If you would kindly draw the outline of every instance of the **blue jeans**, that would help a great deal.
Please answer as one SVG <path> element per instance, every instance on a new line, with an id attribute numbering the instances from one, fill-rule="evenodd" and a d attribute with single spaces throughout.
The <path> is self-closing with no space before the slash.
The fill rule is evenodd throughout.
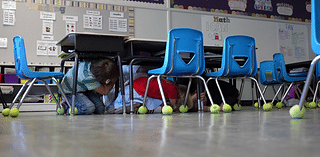
<path id="1" fill-rule="evenodd" d="M 75 106 L 78 110 L 78 114 L 83 115 L 96 113 L 94 114 L 104 114 L 105 112 L 105 105 L 104 105 L 102 100 L 99 98 L 102 96 L 94 91 L 86 91 L 88 92 L 80 93 L 76 93 L 75 100 Z M 66 94 L 66 96 L 69 102 L 72 103 L 72 94 Z"/>

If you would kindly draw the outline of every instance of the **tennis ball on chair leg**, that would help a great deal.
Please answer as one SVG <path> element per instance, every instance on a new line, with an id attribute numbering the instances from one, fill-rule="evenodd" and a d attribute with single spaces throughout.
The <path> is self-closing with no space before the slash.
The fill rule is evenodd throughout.
<path id="1" fill-rule="evenodd" d="M 11 112 L 9 113 L 11 117 L 15 117 L 19 116 L 19 110 L 17 108 L 13 108 L 9 111 Z"/>
<path id="2" fill-rule="evenodd" d="M 257 101 L 255 104 L 254 102 L 254 107 L 257 108 L 259 107 L 259 105 Z"/>
<path id="3" fill-rule="evenodd" d="M 179 111 L 182 113 L 186 113 L 188 111 L 188 107 L 184 105 L 182 105 L 179 107 Z"/>
<path id="4" fill-rule="evenodd" d="M 57 109 L 57 111 L 58 115 L 62 115 L 66 112 L 65 111 L 63 107 L 61 107 Z"/>
<path id="5" fill-rule="evenodd" d="M 224 104 L 222 109 L 224 113 L 225 112 L 228 113 L 232 111 L 232 107 L 228 104 Z"/>
<path id="6" fill-rule="evenodd" d="M 166 107 L 165 105 L 162 109 L 162 113 L 166 115 L 167 114 L 172 114 L 173 110 L 171 106 L 166 105 Z"/>
<path id="7" fill-rule="evenodd" d="M 240 111 L 241 109 L 241 105 L 239 104 L 235 104 L 233 107 L 234 110 L 236 111 Z"/>
<path id="8" fill-rule="evenodd" d="M 277 102 L 276 106 L 279 110 L 280 109 L 283 107 L 283 103 L 281 102 Z"/>
<path id="9" fill-rule="evenodd" d="M 310 101 L 309 106 L 311 109 L 315 109 L 317 106 L 318 105 L 314 102 L 311 102 Z"/>
<path id="10" fill-rule="evenodd" d="M 78 114 L 78 110 L 75 106 L 74 111 L 74 115 Z M 68 112 L 71 116 L 71 106 L 68 111 Z"/>
<path id="11" fill-rule="evenodd" d="M 294 105 L 294 106 L 290 108 L 289 112 L 291 117 L 295 119 L 300 119 L 304 117 L 306 113 L 305 107 L 303 107 L 300 111 L 300 109 L 299 105 Z"/>
<path id="12" fill-rule="evenodd" d="M 138 113 L 143 114 L 147 113 L 148 110 L 146 106 L 140 106 L 138 110 Z"/>
<path id="13" fill-rule="evenodd" d="M 219 113 L 220 109 L 220 106 L 216 104 L 212 105 L 210 108 L 210 112 L 213 113 Z"/>
<path id="14" fill-rule="evenodd" d="M 271 103 L 267 103 L 263 105 L 263 110 L 266 111 L 271 111 L 272 110 L 272 106 Z"/>
<path id="15" fill-rule="evenodd" d="M 3 110 L 2 113 L 3 116 L 8 116 L 10 112 L 10 110 L 11 109 L 7 108 Z"/>

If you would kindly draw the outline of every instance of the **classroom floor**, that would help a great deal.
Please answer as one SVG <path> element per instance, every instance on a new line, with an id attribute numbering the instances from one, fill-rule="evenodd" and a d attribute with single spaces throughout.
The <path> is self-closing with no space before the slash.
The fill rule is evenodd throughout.
<path id="1" fill-rule="evenodd" d="M 152 114 L 144 115 L 113 115 L 63 116 L 58 116 L 53 112 L 21 112 L 18 118 L 4 117 L 1 114 L 0 129 L 0 156 L 28 156 L 32 157 L 43 156 L 118 156 L 124 157 L 139 156 L 155 157 L 174 156 L 207 156 L 224 157 L 228 156 L 267 157 L 273 156 L 286 157 L 304 156 L 311 157 L 319 156 L 320 152 L 320 115 L 318 109 L 314 110 L 308 110 L 304 119 L 291 119 L 289 115 L 289 107 L 279 110 L 274 109 L 270 112 L 265 112 L 261 110 L 256 110 L 252 107 L 243 107 L 243 111 L 237 112 L 213 114 L 200 112 L 183 114 L 174 113 L 173 115 Z"/>

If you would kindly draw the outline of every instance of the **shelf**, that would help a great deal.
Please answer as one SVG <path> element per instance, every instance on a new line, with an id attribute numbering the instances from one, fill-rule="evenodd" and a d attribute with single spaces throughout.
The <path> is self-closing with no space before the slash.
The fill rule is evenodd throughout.
<path id="1" fill-rule="evenodd" d="M 56 108 L 56 104 L 54 103 L 23 103 L 20 108 L 19 111 L 35 111 L 33 112 L 42 111 L 50 111 L 55 112 Z M 17 103 L 14 103 L 16 104 L 12 107 L 16 107 Z M 10 104 L 11 103 L 7 104 L 10 105 Z"/>

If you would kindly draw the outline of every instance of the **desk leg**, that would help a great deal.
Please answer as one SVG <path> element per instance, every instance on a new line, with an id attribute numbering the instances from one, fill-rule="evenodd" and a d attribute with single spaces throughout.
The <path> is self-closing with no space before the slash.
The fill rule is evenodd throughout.
<path id="1" fill-rule="evenodd" d="M 129 94 L 130 98 L 130 113 L 133 114 L 133 68 L 132 66 L 134 65 L 132 65 L 134 61 L 134 59 L 130 62 L 129 67 L 129 73 L 130 71 L 129 78 L 129 88 L 130 96 Z"/>
<path id="2" fill-rule="evenodd" d="M 123 114 L 126 114 L 126 110 L 125 97 L 124 81 L 123 76 L 122 61 L 120 55 L 116 56 L 118 57 L 119 66 L 120 80 L 120 85 L 122 98 L 123 110 Z"/>
<path id="3" fill-rule="evenodd" d="M 71 109 L 71 115 L 75 114 L 74 113 L 75 103 L 75 98 L 77 90 L 77 85 L 78 69 L 78 63 L 79 65 L 78 55 L 79 54 L 75 53 L 74 72 L 73 86 L 72 95 L 72 100 L 71 104 L 72 102 Z"/>

